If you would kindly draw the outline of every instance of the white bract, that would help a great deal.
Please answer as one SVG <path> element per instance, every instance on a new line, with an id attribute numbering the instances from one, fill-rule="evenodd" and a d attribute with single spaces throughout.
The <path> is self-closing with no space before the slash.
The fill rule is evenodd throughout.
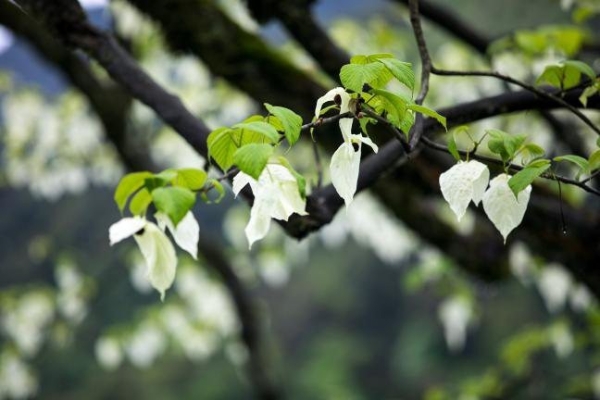
<path id="1" fill-rule="evenodd" d="M 161 293 L 161 300 L 164 300 L 165 291 L 171 286 L 174 280 L 177 262 L 175 250 L 165 233 L 155 224 L 146 220 L 141 217 L 135 217 L 131 218 L 124 218 L 112 225 L 109 229 L 109 237 L 111 246 L 131 236 L 135 239 L 146 261 L 148 278 L 153 287 Z"/>
<path id="2" fill-rule="evenodd" d="M 233 180 L 233 191 L 236 196 L 249 183 L 255 198 L 251 211 L 250 219 L 245 229 L 250 249 L 254 242 L 263 238 L 268 232 L 270 225 L 271 218 L 287 221 L 290 215 L 294 213 L 305 215 L 306 200 L 301 197 L 296 177 L 285 167 L 278 164 L 268 164 L 257 180 L 242 172 L 238 173 Z"/>
<path id="3" fill-rule="evenodd" d="M 508 184 L 510 176 L 506 174 L 501 174 L 490 181 L 490 186 L 483 196 L 483 207 L 485 212 L 490 220 L 503 236 L 505 242 L 509 233 L 521 223 L 527 207 L 532 189 L 530 184 L 520 192 L 517 199 Z"/>
<path id="4" fill-rule="evenodd" d="M 339 123 L 340 129 L 345 142 L 336 150 L 332 157 L 330 165 L 330 172 L 332 183 L 339 195 L 344 199 L 346 206 L 350 205 L 356 192 L 361 155 L 361 148 L 363 143 L 371 147 L 375 153 L 378 151 L 377 145 L 368 138 L 358 134 L 351 134 L 354 118 L 340 118 Z M 350 95 L 340 86 L 329 91 L 325 95 L 318 99 L 315 111 L 315 118 L 318 118 L 322 107 L 325 102 L 333 101 L 339 96 L 340 115 L 350 111 Z"/>
<path id="5" fill-rule="evenodd" d="M 161 212 L 157 212 L 155 215 L 158 225 L 164 232 L 166 227 L 173 237 L 177 245 L 182 249 L 186 251 L 195 259 L 197 258 L 199 235 L 200 230 L 199 225 L 192 212 L 188 211 L 182 220 L 175 227 L 169 217 L 165 214 Z"/>
<path id="6" fill-rule="evenodd" d="M 477 206 L 482 199 L 489 180 L 489 171 L 486 165 L 474 160 L 466 162 L 460 161 L 447 171 L 441 174 L 439 178 L 440 187 L 444 198 L 449 204 L 452 210 L 460 221 L 464 215 L 470 202 L 473 201 Z"/>

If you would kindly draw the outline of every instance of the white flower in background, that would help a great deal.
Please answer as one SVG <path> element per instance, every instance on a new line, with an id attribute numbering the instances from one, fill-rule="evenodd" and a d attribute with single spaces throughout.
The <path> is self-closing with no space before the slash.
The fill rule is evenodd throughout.
<path id="1" fill-rule="evenodd" d="M 242 172 L 238 173 L 234 178 L 232 188 L 236 196 L 245 186 L 249 184 L 254 195 L 254 203 L 252 207 L 250 219 L 245 229 L 250 249 L 254 242 L 265 237 L 270 227 L 271 218 L 287 221 L 292 214 L 306 215 L 306 200 L 301 197 L 297 180 L 287 168 L 278 164 L 268 164 L 257 180 Z"/>
<path id="2" fill-rule="evenodd" d="M 173 237 L 176 243 L 179 247 L 187 252 L 195 259 L 197 259 L 198 244 L 199 238 L 200 227 L 192 212 L 189 210 L 182 220 L 175 227 L 169 217 L 165 214 L 161 212 L 157 212 L 155 215 L 158 225 L 164 232 L 166 227 Z"/>
<path id="3" fill-rule="evenodd" d="M 129 359 L 134 365 L 140 368 L 146 368 L 150 366 L 158 356 L 159 356 L 165 351 L 167 344 L 165 333 L 153 324 L 145 324 L 137 329 L 132 335 L 126 345 L 125 349 Z"/>
<path id="4" fill-rule="evenodd" d="M 511 271 L 520 282 L 526 287 L 536 279 L 537 270 L 534 259 L 525 244 L 521 242 L 517 242 L 509 249 L 509 263 Z"/>
<path id="5" fill-rule="evenodd" d="M 550 327 L 549 336 L 551 342 L 556 354 L 559 358 L 563 359 L 567 357 L 573 352 L 574 348 L 574 339 L 572 334 L 567 324 L 563 322 L 559 322 L 554 324 Z"/>
<path id="6" fill-rule="evenodd" d="M 350 205 L 356 192 L 358 179 L 361 155 L 361 148 L 363 143 L 371 147 L 375 153 L 378 151 L 377 145 L 368 138 L 360 134 L 351 134 L 354 118 L 341 118 L 339 124 L 344 142 L 336 151 L 332 156 L 330 166 L 330 173 L 332 183 L 339 195 L 344 199 L 346 206 Z M 319 118 L 322 106 L 326 102 L 337 101 L 339 97 L 340 115 L 350 111 L 350 95 L 340 86 L 329 91 L 325 95 L 318 99 L 315 111 L 315 118 Z"/>
<path id="7" fill-rule="evenodd" d="M 107 370 L 114 370 L 122 363 L 123 357 L 123 352 L 120 344 L 117 339 L 110 337 L 102 337 L 95 343 L 95 352 L 96 358 L 101 367 Z"/>
<path id="8" fill-rule="evenodd" d="M 600 368 L 596 368 L 596 369 L 592 374 L 590 378 L 590 381 L 593 392 L 596 399 L 600 399 Z"/>
<path id="9" fill-rule="evenodd" d="M 527 207 L 532 189 L 530 185 L 520 192 L 517 199 L 507 183 L 511 176 L 505 174 L 501 174 L 490 181 L 490 186 L 483 196 L 483 207 L 485 212 L 490 220 L 503 236 L 505 242 L 509 233 L 521 223 Z"/>
<path id="10" fill-rule="evenodd" d="M 584 312 L 588 310 L 591 306 L 595 304 L 595 299 L 588 288 L 581 284 L 579 284 L 570 291 L 569 301 L 570 299 L 570 304 L 573 310 L 579 312 Z"/>
<path id="11" fill-rule="evenodd" d="M 459 296 L 447 299 L 440 305 L 438 312 L 439 317 L 443 325 L 446 342 L 450 350 L 454 352 L 462 350 L 466 341 L 467 329 L 473 318 L 473 313 L 471 305 L 466 299 Z"/>
<path id="12" fill-rule="evenodd" d="M 124 218 L 112 225 L 109 229 L 109 237 L 111 246 L 131 236 L 135 239 L 146 261 L 148 278 L 153 287 L 161 293 L 161 300 L 164 300 L 165 291 L 171 286 L 175 278 L 175 274 L 177 261 L 175 250 L 169 239 L 161 229 L 153 223 L 139 217 Z"/>
<path id="13" fill-rule="evenodd" d="M 460 161 L 448 170 L 440 175 L 439 180 L 441 191 L 443 196 L 456 216 L 459 222 L 464 215 L 471 200 L 477 206 L 482 199 L 489 180 L 489 171 L 487 166 L 475 160 L 466 162 Z"/>
<path id="14" fill-rule="evenodd" d="M 0 356 L 0 399 L 8 398 L 17 399 L 33 398 L 38 390 L 38 380 L 31 367 L 14 353 L 9 351 L 4 350 Z"/>
<path id="15" fill-rule="evenodd" d="M 540 273 L 537 282 L 538 289 L 549 312 L 554 313 L 563 309 L 567 301 L 572 285 L 572 279 L 569 273 L 559 264 L 548 264 Z"/>

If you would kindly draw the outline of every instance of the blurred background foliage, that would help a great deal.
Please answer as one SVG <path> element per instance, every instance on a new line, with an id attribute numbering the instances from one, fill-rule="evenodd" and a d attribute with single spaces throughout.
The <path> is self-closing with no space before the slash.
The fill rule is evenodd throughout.
<path id="1" fill-rule="evenodd" d="M 289 399 L 463 399 L 510 398 L 533 399 L 600 398 L 600 312 L 588 290 L 574 281 L 560 264 L 549 265 L 518 242 L 509 248 L 513 279 L 491 284 L 468 277 L 437 251 L 423 243 L 378 204 L 377 200 L 364 192 L 348 212 L 341 212 L 326 229 L 299 243 L 289 239 L 277 228 L 249 254 L 242 230 L 250 212 L 245 204 L 227 199 L 219 206 L 198 205 L 195 211 L 201 224 L 201 233 L 225 244 L 233 265 L 260 301 L 260 315 L 266 319 L 270 357 Z M 16 36 L 0 57 L 2 108 L 0 198 L 3 214 L 0 220 L 0 398 L 89 399 L 248 399 L 250 391 L 244 368 L 248 352 L 238 339 L 239 325 L 227 293 L 208 269 L 188 258 L 179 263 L 176 284 L 162 304 L 144 279 L 143 263 L 130 244 L 109 248 L 106 228 L 119 217 L 111 193 L 124 169 L 86 101 Z M 97 24 L 115 29 L 146 70 L 214 128 L 237 122 L 258 109 L 252 100 L 209 73 L 197 58 L 169 55 L 155 26 L 124 2 L 116 1 L 87 10 Z M 320 1 L 314 11 L 339 44 L 353 54 L 391 52 L 399 59 L 417 61 L 405 9 L 387 2 Z M 571 16 L 554 0 L 469 1 L 454 1 L 452 7 L 490 37 L 542 24 L 569 24 Z M 144 133 L 142 147 L 148 147 L 155 161 L 162 166 L 203 167 L 204 161 L 142 105 L 134 101 L 127 122 L 129 129 Z M 249 18 L 241 2 L 222 0 L 220 4 L 245 29 L 258 31 L 303 69 L 317 73 L 313 62 L 274 23 L 261 28 Z M 438 80 L 434 76 L 429 101 L 436 107 L 503 90 L 494 80 Z M 483 69 L 489 61 L 475 55 L 432 25 L 426 25 L 440 68 Z M 561 53 L 547 48 L 539 56 L 503 49 L 492 59 L 498 69 L 508 68 L 512 75 L 525 76 Z M 476 132 L 490 125 L 534 133 L 538 144 L 552 141 L 545 129 L 534 117 L 512 116 L 472 125 Z M 309 146 L 298 151 L 297 168 L 314 180 Z M 447 216 L 450 210 L 437 199 L 430 199 L 433 211 Z M 472 230 L 473 219 L 467 215 L 456 233 Z"/>

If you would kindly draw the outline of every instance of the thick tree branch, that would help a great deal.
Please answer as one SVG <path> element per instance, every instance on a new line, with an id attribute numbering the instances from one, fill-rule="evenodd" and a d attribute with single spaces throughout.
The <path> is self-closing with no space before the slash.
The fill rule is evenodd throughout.
<path id="1" fill-rule="evenodd" d="M 59 39 L 68 45 L 85 51 L 103 66 L 112 78 L 133 96 L 154 110 L 159 117 L 181 135 L 200 155 L 207 156 L 207 145 L 206 141 L 209 131 L 202 121 L 191 114 L 185 107 L 179 98 L 168 92 L 159 85 L 140 68 L 135 61 L 117 42 L 112 36 L 100 31 L 89 24 L 83 11 L 77 2 L 72 0 L 58 0 L 54 1 L 34 0 L 18 0 L 18 4 L 30 11 L 38 18 L 44 20 L 50 29 L 56 33 Z"/>
<path id="2" fill-rule="evenodd" d="M 162 0 L 147 1 L 139 0 L 128 0 L 135 6 L 160 24 L 168 44 L 175 50 L 192 53 L 202 60 L 214 75 L 222 77 L 261 103 L 266 102 L 291 108 L 306 118 L 312 117 L 314 110 L 314 100 L 322 95 L 327 90 L 312 79 L 308 74 L 298 69 L 262 41 L 260 37 L 243 30 L 239 25 L 229 19 L 219 8 L 214 1 Z M 209 31 L 198 27 L 210 27 Z"/>

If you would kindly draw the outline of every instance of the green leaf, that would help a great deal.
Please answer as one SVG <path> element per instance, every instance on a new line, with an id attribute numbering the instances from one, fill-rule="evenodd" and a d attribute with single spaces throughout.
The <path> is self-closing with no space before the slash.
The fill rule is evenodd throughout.
<path id="1" fill-rule="evenodd" d="M 363 86 L 367 84 L 374 88 L 381 88 L 390 80 L 392 76 L 385 66 L 379 62 L 374 62 L 366 64 L 348 64 L 343 66 L 340 71 L 340 78 L 344 87 L 359 93 L 362 92 Z"/>
<path id="2" fill-rule="evenodd" d="M 545 150 L 543 148 L 536 144 L 532 143 L 528 143 L 523 146 L 523 158 L 526 162 L 530 162 L 538 158 L 543 156 L 545 154 Z"/>
<path id="3" fill-rule="evenodd" d="M 589 168 L 590 172 L 599 168 L 600 168 L 600 149 L 592 153 L 588 159 Z"/>
<path id="4" fill-rule="evenodd" d="M 407 62 L 403 62 L 398 60 L 394 58 L 381 58 L 377 60 L 377 61 L 383 64 L 392 75 L 399 81 L 410 89 L 411 91 L 414 90 L 415 80 L 415 75 L 411 64 Z"/>
<path id="5" fill-rule="evenodd" d="M 173 185 L 182 187 L 187 188 L 194 191 L 201 189 L 204 185 L 207 179 L 207 173 L 202 170 L 190 168 L 184 169 L 177 169 L 177 175 L 173 182 Z"/>
<path id="6" fill-rule="evenodd" d="M 553 159 L 555 161 L 567 161 L 573 164 L 578 167 L 580 171 L 579 173 L 585 173 L 589 172 L 590 166 L 588 160 L 580 156 L 576 155 L 564 155 L 562 156 L 558 156 Z"/>
<path id="7" fill-rule="evenodd" d="M 568 60 L 560 63 L 561 64 L 547 66 L 536 81 L 536 84 L 546 83 L 552 86 L 565 90 L 573 87 L 580 83 L 582 73 L 591 79 L 595 79 L 595 72 L 590 66 L 580 61 L 572 60 Z"/>
<path id="8" fill-rule="evenodd" d="M 400 126 L 401 122 L 405 117 L 407 113 L 407 100 L 389 91 L 381 89 L 372 89 L 371 93 L 375 94 L 375 100 L 377 101 L 371 103 L 379 114 L 383 114 L 385 111 L 386 118 L 395 126 Z"/>
<path id="9" fill-rule="evenodd" d="M 137 192 L 130 202 L 129 209 L 132 215 L 143 215 L 152 201 L 152 197 L 149 191 L 145 187 L 143 189 Z"/>
<path id="10" fill-rule="evenodd" d="M 151 177 L 153 173 L 147 172 L 139 172 L 135 173 L 131 173 L 124 176 L 116 187 L 114 195 L 114 199 L 121 213 L 125 207 L 127 201 L 129 197 L 143 186 L 146 178 Z"/>
<path id="11" fill-rule="evenodd" d="M 517 135 L 513 136 L 500 130 L 492 129 L 487 131 L 490 138 L 488 142 L 488 147 L 491 152 L 500 156 L 504 162 L 511 160 L 522 145 L 527 136 L 521 135 Z"/>
<path id="12" fill-rule="evenodd" d="M 599 89 L 597 84 L 596 84 L 586 87 L 579 98 L 580 101 L 584 107 L 587 107 L 587 101 L 589 97 L 591 97 L 597 93 Z"/>
<path id="13" fill-rule="evenodd" d="M 517 173 L 509 179 L 508 184 L 511 190 L 517 199 L 518 194 L 534 181 L 538 177 L 547 170 L 550 166 L 550 160 L 536 160 L 536 161 L 523 169 Z"/>
<path id="14" fill-rule="evenodd" d="M 267 123 L 263 121 L 254 121 L 250 122 L 245 122 L 235 125 L 231 128 L 240 129 L 244 131 L 250 131 L 262 135 L 266 138 L 273 143 L 277 142 L 279 139 L 279 135 L 276 129 L 272 125 Z"/>
<path id="15" fill-rule="evenodd" d="M 145 186 L 150 193 L 157 188 L 164 187 L 170 183 L 176 178 L 177 174 L 175 170 L 171 169 L 166 170 L 161 172 L 153 175 L 145 179 Z"/>
<path id="16" fill-rule="evenodd" d="M 242 171 L 257 180 L 268 162 L 274 151 L 273 146 L 268 144 L 261 144 L 251 143 L 253 144 L 248 144 L 238 149 L 234 155 L 234 164 Z"/>
<path id="17" fill-rule="evenodd" d="M 562 62 L 567 69 L 573 69 L 579 71 L 580 74 L 587 75 L 593 81 L 596 77 L 595 71 L 587 64 L 584 62 L 576 60 L 567 60 Z"/>
<path id="18" fill-rule="evenodd" d="M 448 143 L 448 149 L 450 153 L 454 158 L 457 162 L 461 160 L 460 154 L 458 152 L 456 141 L 455 142 L 454 134 L 450 134 L 449 136 Z"/>
<path id="19" fill-rule="evenodd" d="M 435 111 L 427 107 L 421 105 L 415 104 L 408 104 L 408 109 L 418 112 L 432 118 L 436 119 L 440 124 L 446 128 L 446 118 Z"/>
<path id="20" fill-rule="evenodd" d="M 265 106 L 269 113 L 278 118 L 281 123 L 282 124 L 285 136 L 289 144 L 292 145 L 298 140 L 301 132 L 302 122 L 302 118 L 297 114 L 291 110 L 285 107 L 273 106 L 265 102 Z"/>
<path id="21" fill-rule="evenodd" d="M 180 222 L 188 211 L 193 207 L 196 198 L 193 192 L 188 189 L 180 187 L 166 187 L 164 188 L 159 188 L 152 191 L 152 199 L 158 211 L 161 211 L 169 217 L 175 227 Z"/>

